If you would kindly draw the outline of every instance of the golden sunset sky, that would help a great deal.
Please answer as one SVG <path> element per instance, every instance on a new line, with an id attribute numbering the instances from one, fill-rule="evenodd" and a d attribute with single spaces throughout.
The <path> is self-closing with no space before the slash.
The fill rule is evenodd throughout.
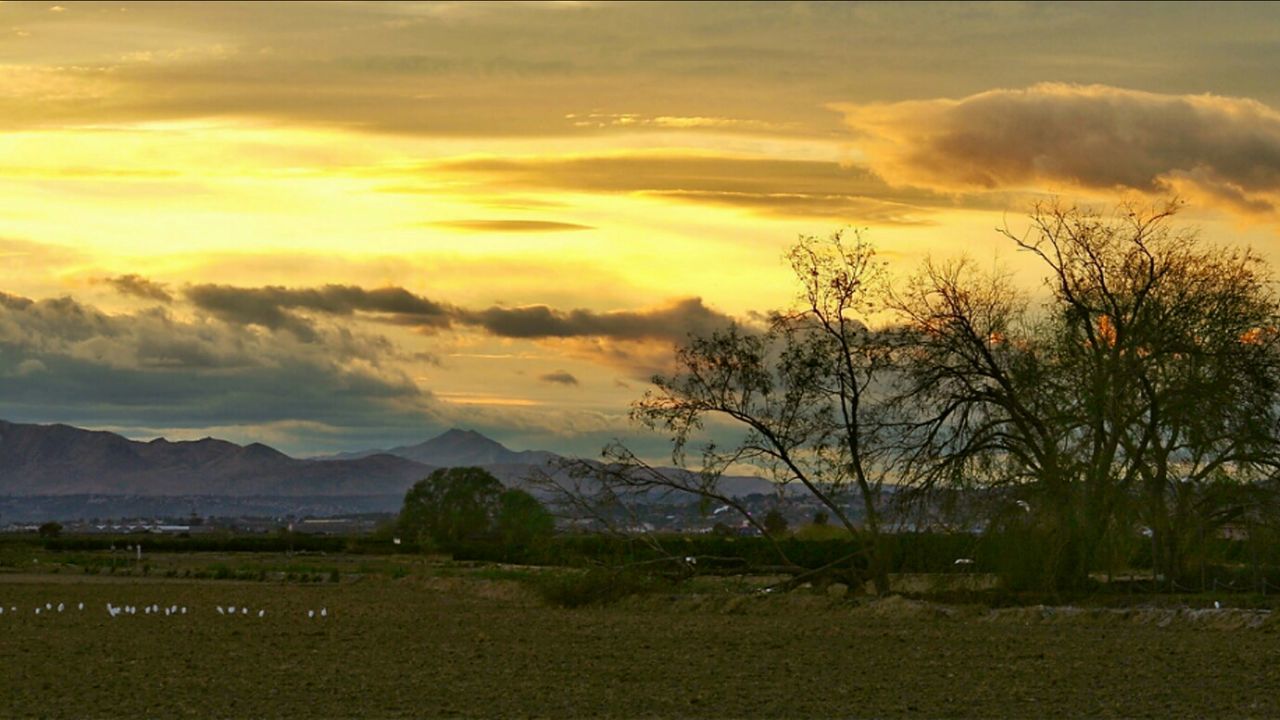
<path id="1" fill-rule="evenodd" d="M 0 418 L 21 422 L 62 422 L 145 438 L 218 436 L 306 455 L 417 442 L 453 425 L 478 429 L 512 446 L 592 454 L 609 438 L 634 436 L 626 411 L 685 335 L 789 305 L 794 290 L 781 255 L 797 237 L 851 227 L 864 231 L 896 274 L 908 275 L 923 258 L 964 254 L 1011 270 L 1033 290 L 1037 270 L 993 230 L 1019 226 L 1032 200 L 1052 196 L 1086 204 L 1180 195 L 1190 203 L 1182 218 L 1215 242 L 1252 245 L 1270 258 L 1280 250 L 1280 7 L 1271 4 L 417 3 L 32 3 L 0 2 Z"/>

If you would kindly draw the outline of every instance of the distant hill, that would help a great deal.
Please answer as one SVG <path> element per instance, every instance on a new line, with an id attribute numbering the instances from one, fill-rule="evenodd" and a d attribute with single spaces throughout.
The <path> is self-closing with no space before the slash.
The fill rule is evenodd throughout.
<path id="1" fill-rule="evenodd" d="M 378 454 L 392 455 L 429 465 L 445 467 L 505 465 L 543 465 L 560 457 L 554 453 L 543 451 L 512 451 L 493 439 L 472 430 L 450 429 L 442 434 L 418 444 L 398 447 L 386 450 L 371 450 L 362 452 L 340 454 L 327 459 L 356 459 Z"/>
<path id="2" fill-rule="evenodd" d="M 484 468 L 509 486 L 524 486 L 524 481 L 534 470 L 545 470 L 555 475 L 556 463 L 563 461 L 563 457 L 552 452 L 536 450 L 513 451 L 493 439 L 472 430 L 451 429 L 422 443 L 383 450 L 374 450 L 336 455 L 326 459 L 330 461 L 364 458 L 380 454 L 391 455 L 437 467 L 479 466 Z M 721 487 L 731 495 L 745 496 L 754 493 L 768 493 L 774 490 L 773 484 L 763 478 L 748 476 L 726 476 L 721 479 Z M 660 468 L 665 473 L 683 473 L 688 472 L 672 468 Z"/>
<path id="3" fill-rule="evenodd" d="M 454 429 L 415 445 L 314 459 L 296 459 L 260 443 L 241 445 L 212 438 L 174 443 L 162 438 L 146 442 L 134 441 L 110 432 L 92 431 L 61 424 L 41 425 L 0 422 L 0 497 L 9 502 L 0 509 L 6 518 L 52 516 L 40 513 L 59 512 L 61 517 L 92 516 L 107 517 L 142 508 L 226 507 L 246 510 L 274 508 L 269 514 L 305 513 L 322 507 L 337 513 L 359 511 L 396 511 L 408 487 L 440 467 L 481 466 L 510 487 L 527 487 L 525 480 L 537 470 L 560 476 L 556 466 L 561 456 L 545 451 L 514 451 L 475 431 Z M 733 496 L 772 492 L 773 486 L 764 479 L 753 477 L 725 477 L 721 486 Z M 664 472 L 685 472 L 668 467 Z M 178 498 L 199 498 L 198 502 Z"/>
<path id="4" fill-rule="evenodd" d="M 112 495 L 322 496 L 403 494 L 411 484 L 435 468 L 394 455 L 372 455 L 353 460 L 325 461 L 295 459 L 258 442 L 245 446 L 211 438 L 178 443 L 159 438 L 150 442 L 133 441 L 113 433 L 80 429 L 65 425 L 18 424 L 0 421 L 0 494 L 25 495 L 105 494 Z"/>

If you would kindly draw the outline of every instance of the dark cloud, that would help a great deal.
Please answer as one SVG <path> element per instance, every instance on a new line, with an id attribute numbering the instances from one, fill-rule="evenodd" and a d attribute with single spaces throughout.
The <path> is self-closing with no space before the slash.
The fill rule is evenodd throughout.
<path id="1" fill-rule="evenodd" d="M 556 232 L 586 230 L 594 229 L 592 226 L 563 222 L 528 220 L 462 220 L 431 222 L 426 225 L 470 232 L 504 232 L 527 233 Z"/>
<path id="2" fill-rule="evenodd" d="M 476 327 L 498 337 L 538 340 L 597 337 L 628 341 L 658 340 L 681 342 L 691 333 L 703 334 L 734 321 L 731 317 L 705 306 L 700 298 L 688 298 L 667 306 L 650 309 L 601 312 L 583 309 L 565 311 L 542 305 L 515 307 L 495 306 L 477 311 L 429 300 L 397 286 L 370 290 L 354 286 L 328 285 L 316 288 L 257 287 L 245 288 L 227 285 L 199 285 L 188 287 L 184 294 L 197 308 L 227 322 L 290 332 L 308 343 L 316 339 L 316 327 L 309 319 L 293 311 L 303 311 L 318 315 L 349 316 L 362 312 L 367 319 L 431 330 L 447 328 L 455 324 Z"/>
<path id="3" fill-rule="evenodd" d="M 576 447 L 599 434 L 613 437 L 626 427 L 625 416 L 597 416 L 590 413 L 502 410 L 448 405 L 417 385 L 400 366 L 435 360 L 432 355 L 407 354 L 386 338 L 354 331 L 355 323 L 315 323 L 314 338 L 299 338 L 288 328 L 221 320 L 211 313 L 189 318 L 164 306 L 113 315 L 71 298 L 31 299 L 0 292 L 0 397 L 4 397 L 3 418 L 27 422 L 61 422 L 117 429 L 135 428 L 134 436 L 190 428 L 243 440 L 264 439 L 289 451 L 347 450 L 386 445 L 385 438 L 410 443 L 489 411 L 484 426 L 555 441 L 554 447 Z M 703 332 L 730 319 L 694 298 L 658 309 L 616 312 L 562 311 L 546 308 L 491 308 L 474 315 L 451 307 L 451 321 L 512 337 L 555 343 L 568 356 L 622 368 L 635 378 L 647 378 L 671 361 L 671 341 L 684 340 L 683 331 Z M 574 375 L 559 369 L 538 379 L 570 387 L 579 383 Z M 311 303 L 338 313 L 342 305 Z M 359 318 L 378 319 L 392 316 L 377 313 Z"/>
<path id="4" fill-rule="evenodd" d="M 511 308 L 497 306 L 478 311 L 456 310 L 457 322 L 478 326 L 498 337 L 533 339 L 557 339 L 599 337 L 617 340 L 664 340 L 682 343 L 689 334 L 706 334 L 733 321 L 731 317 L 707 307 L 700 298 L 689 298 L 666 307 L 649 310 L 598 312 L 582 309 L 563 311 L 540 305 Z"/>
<path id="5" fill-rule="evenodd" d="M 34 301 L 24 297 L 17 296 L 2 292 L 0 292 L 0 306 L 10 310 L 23 310 L 32 305 Z"/>
<path id="6" fill-rule="evenodd" d="M 948 189 L 997 189 L 1061 183 L 1109 192 L 1119 189 L 1161 193 L 1176 191 L 1194 194 L 1244 212 L 1271 211 L 1280 196 L 1280 113 L 1254 100 L 1203 95 L 1169 95 L 1092 85 L 1039 84 L 1024 90 L 995 90 L 956 100 L 917 101 L 866 106 L 844 105 L 847 121 L 855 130 L 868 135 L 873 165 L 892 179 Z"/>
<path id="7" fill-rule="evenodd" d="M 545 382 L 570 386 L 575 386 L 579 384 L 578 378 L 564 370 L 559 370 L 554 372 L 544 374 L 539 376 L 539 380 Z"/>
<path id="8" fill-rule="evenodd" d="M 450 308 L 398 287 L 388 287 L 369 290 L 356 286 L 330 284 L 316 288 L 289 288 L 278 286 L 247 288 L 224 285 L 203 284 L 191 286 L 184 291 L 187 299 L 200 309 L 228 322 L 256 325 L 274 330 L 286 330 L 305 340 L 314 341 L 316 335 L 313 322 L 293 311 L 305 311 L 327 315 L 346 316 L 362 313 L 374 315 L 375 319 L 424 328 L 448 327 Z"/>
<path id="9" fill-rule="evenodd" d="M 110 285 L 119 293 L 146 299 L 155 300 L 167 303 L 174 300 L 164 284 L 155 282 L 136 274 L 127 274 L 103 279 L 104 282 Z"/>
<path id="10" fill-rule="evenodd" d="M 394 349 L 383 339 L 342 331 L 326 332 L 317 344 L 305 344 L 287 334 L 264 333 L 214 320 L 179 320 L 162 308 L 112 315 L 69 298 L 35 300 L 0 294 L 0 390 L 6 419 L 37 419 L 164 427 L 194 427 L 303 421 L 335 427 L 412 427 L 434 422 L 433 398 L 405 375 L 383 362 Z"/>

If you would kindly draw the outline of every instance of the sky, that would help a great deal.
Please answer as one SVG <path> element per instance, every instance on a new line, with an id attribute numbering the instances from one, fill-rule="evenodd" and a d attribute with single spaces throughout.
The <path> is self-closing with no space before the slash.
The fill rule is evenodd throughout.
<path id="1" fill-rule="evenodd" d="M 854 229 L 872 241 L 894 275 L 907 276 L 925 259 L 969 255 L 1036 287 L 1039 271 L 995 229 L 1018 227 L 1037 198 L 1092 204 L 1180 197 L 1188 204 L 1180 218 L 1217 243 L 1251 246 L 1270 259 L 1280 250 L 1280 6 L 1267 3 L 286 3 L 31 3 L 0 1 L 0 419 L 109 429 L 138 439 L 220 437 L 310 455 L 419 442 L 450 427 L 475 428 L 517 449 L 538 448 L 592 456 L 608 439 L 624 437 L 648 457 L 660 456 L 663 439 L 641 433 L 627 413 L 686 337 L 792 305 L 796 289 L 782 255 L 798 237 Z"/>

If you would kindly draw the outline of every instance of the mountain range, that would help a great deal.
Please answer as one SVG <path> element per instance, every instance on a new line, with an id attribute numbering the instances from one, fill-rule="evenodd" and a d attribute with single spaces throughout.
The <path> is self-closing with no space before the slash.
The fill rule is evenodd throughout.
<path id="1" fill-rule="evenodd" d="M 162 438 L 148 442 L 134 441 L 110 432 L 86 430 L 65 425 L 32 425 L 0 421 L 0 494 L 17 495 L 101 494 L 106 495 L 321 496 L 401 494 L 435 467 L 393 455 L 379 454 L 348 460 L 296 459 L 258 442 L 244 446 L 212 438 L 174 443 Z"/>
<path id="2" fill-rule="evenodd" d="M 143 443 L 109 432 L 88 430 L 60 424 L 40 425 L 0 421 L 0 495 L 12 498 L 84 495 L 97 497 L 143 497 L 278 498 L 285 504 L 321 498 L 338 507 L 398 509 L 400 499 L 411 485 L 440 467 L 481 466 L 509 485 L 520 485 L 533 469 L 551 469 L 562 456 L 546 451 L 514 451 L 475 431 L 453 429 L 419 444 L 319 458 L 294 458 L 261 443 L 242 445 L 212 438 L 175 442 L 160 438 Z M 771 491 L 772 485 L 764 479 L 752 477 L 725 478 L 725 487 L 734 495 Z M 99 508 L 99 516 L 112 514 L 106 509 Z"/>

